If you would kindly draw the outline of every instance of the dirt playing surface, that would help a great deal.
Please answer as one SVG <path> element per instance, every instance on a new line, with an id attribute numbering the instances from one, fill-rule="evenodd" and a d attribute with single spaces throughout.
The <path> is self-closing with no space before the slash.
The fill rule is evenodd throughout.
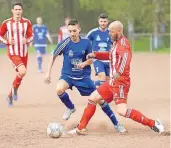
<path id="1" fill-rule="evenodd" d="M 62 63 L 60 57 L 56 62 L 53 69 L 52 82 L 50 85 L 44 84 L 44 74 L 37 73 L 36 64 L 36 55 L 30 55 L 29 59 L 28 72 L 19 90 L 19 99 L 12 108 L 8 108 L 7 103 L 5 99 L 9 92 L 13 80 L 15 76 L 15 72 L 8 60 L 6 55 L 0 55 L 0 148 L 77 148 L 169 148 L 170 142 L 170 136 L 160 135 L 154 132 L 150 129 L 128 119 L 126 119 L 117 115 L 121 123 L 125 126 L 129 133 L 123 135 L 116 132 L 110 121 L 100 109 L 99 106 L 94 116 L 88 126 L 88 135 L 84 136 L 78 136 L 66 138 L 52 139 L 47 136 L 46 131 L 47 125 L 52 122 L 58 122 L 65 126 L 65 129 L 71 129 L 76 126 L 80 119 L 87 102 L 88 97 L 81 97 L 76 89 L 72 91 L 68 91 L 70 96 L 75 104 L 77 110 L 69 121 L 65 122 L 61 118 L 65 109 L 64 105 L 57 99 L 55 91 L 57 81 L 60 75 L 61 65 Z M 170 96 L 169 92 L 170 88 L 169 84 L 170 80 L 169 75 L 169 71 L 170 67 L 169 62 L 169 54 L 154 54 L 140 53 L 138 54 L 133 54 L 133 58 L 131 66 L 131 77 L 132 83 L 129 95 L 128 105 L 132 108 L 138 109 L 148 116 L 155 119 L 160 119 L 165 126 L 166 131 L 170 131 Z M 46 71 L 49 56 L 46 56 L 44 62 L 44 68 Z M 115 110 L 115 104 L 111 103 L 112 108 Z"/>

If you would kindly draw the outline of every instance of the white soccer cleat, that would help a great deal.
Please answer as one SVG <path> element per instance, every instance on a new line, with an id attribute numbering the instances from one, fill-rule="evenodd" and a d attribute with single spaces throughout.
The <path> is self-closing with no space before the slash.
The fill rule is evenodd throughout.
<path id="1" fill-rule="evenodd" d="M 73 130 L 68 131 L 68 134 L 71 135 L 85 135 L 86 133 L 86 129 L 79 130 L 78 128 L 74 128 Z"/>
<path id="2" fill-rule="evenodd" d="M 160 121 L 156 120 L 155 123 L 155 127 L 154 125 L 151 129 L 156 132 L 161 133 L 163 133 L 165 131 L 164 128 L 164 127 Z"/>
<path id="3" fill-rule="evenodd" d="M 118 124 L 114 126 L 116 130 L 120 133 L 125 133 L 126 131 L 126 130 L 122 124 L 118 123 Z"/>
<path id="4" fill-rule="evenodd" d="M 71 114 L 72 114 L 76 111 L 75 107 L 74 109 L 70 109 L 68 107 L 64 114 L 62 118 L 64 119 L 62 120 L 68 120 L 70 118 Z"/>

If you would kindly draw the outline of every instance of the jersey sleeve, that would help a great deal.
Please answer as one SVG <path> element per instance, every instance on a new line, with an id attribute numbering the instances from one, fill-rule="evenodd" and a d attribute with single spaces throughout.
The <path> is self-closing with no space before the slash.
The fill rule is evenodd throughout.
<path id="1" fill-rule="evenodd" d="M 4 44 L 8 44 L 8 40 L 3 36 L 6 34 L 7 30 L 7 26 L 5 22 L 1 24 L 3 25 L 0 26 L 0 42 L 1 40 Z"/>
<path id="2" fill-rule="evenodd" d="M 87 54 L 92 53 L 92 46 L 90 41 L 88 41 L 87 52 Z"/>
<path id="3" fill-rule="evenodd" d="M 119 49 L 116 49 L 120 52 L 118 52 L 121 57 L 120 63 L 117 69 L 117 72 L 121 74 L 121 76 L 124 72 L 124 70 L 130 66 L 132 55 L 131 51 L 129 47 L 129 45 L 126 41 L 122 40 L 121 39 L 121 44 L 119 44 L 117 48 Z"/>
<path id="4" fill-rule="evenodd" d="M 46 27 L 48 26 L 45 26 L 46 34 L 46 36 L 49 32 L 48 28 Z"/>
<path id="5" fill-rule="evenodd" d="M 68 38 L 64 40 L 60 43 L 59 43 L 53 53 L 53 56 L 57 56 L 62 54 L 65 50 L 66 49 L 68 44 L 69 44 L 70 40 L 70 38 Z"/>
<path id="6" fill-rule="evenodd" d="M 86 36 L 86 38 L 88 38 L 91 42 L 93 39 L 93 31 L 91 29 L 91 32 L 90 30 Z"/>
<path id="7" fill-rule="evenodd" d="M 28 26 L 26 34 L 27 39 L 27 43 L 31 43 L 29 42 L 33 41 L 33 32 L 32 25 L 30 21 L 28 21 Z"/>
<path id="8" fill-rule="evenodd" d="M 109 60 L 109 52 L 95 52 L 95 58 L 99 60 Z"/>

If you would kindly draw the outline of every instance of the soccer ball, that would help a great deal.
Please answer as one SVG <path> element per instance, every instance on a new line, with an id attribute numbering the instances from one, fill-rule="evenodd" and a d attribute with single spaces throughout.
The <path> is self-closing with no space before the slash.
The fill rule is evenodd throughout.
<path id="1" fill-rule="evenodd" d="M 57 122 L 53 123 L 50 123 L 47 128 L 47 134 L 52 138 L 58 138 L 62 135 L 63 131 L 63 127 L 58 123 Z"/>

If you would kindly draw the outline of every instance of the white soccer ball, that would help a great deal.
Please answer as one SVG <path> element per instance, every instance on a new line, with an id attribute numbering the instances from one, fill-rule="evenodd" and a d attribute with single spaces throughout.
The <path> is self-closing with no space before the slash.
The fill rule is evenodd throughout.
<path id="1" fill-rule="evenodd" d="M 52 138 L 58 138 L 62 135 L 63 131 L 63 127 L 58 123 L 57 122 L 53 123 L 50 123 L 47 128 L 47 134 Z"/>

